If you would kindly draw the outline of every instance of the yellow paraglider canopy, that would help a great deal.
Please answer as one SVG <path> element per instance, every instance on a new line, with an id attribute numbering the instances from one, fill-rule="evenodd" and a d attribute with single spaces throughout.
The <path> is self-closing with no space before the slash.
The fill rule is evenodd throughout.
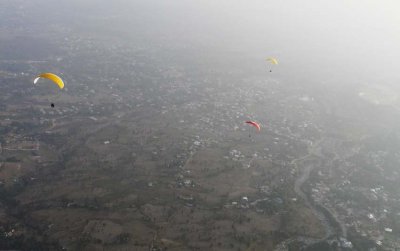
<path id="1" fill-rule="evenodd" d="M 62 79 L 58 76 L 52 73 L 43 73 L 35 77 L 34 84 L 36 84 L 40 78 L 44 78 L 48 79 L 52 81 L 61 89 L 65 88 L 64 87 L 64 83 Z"/>
<path id="2" fill-rule="evenodd" d="M 270 57 L 266 59 L 268 61 L 275 65 L 279 64 L 278 63 L 278 60 L 276 58 Z"/>

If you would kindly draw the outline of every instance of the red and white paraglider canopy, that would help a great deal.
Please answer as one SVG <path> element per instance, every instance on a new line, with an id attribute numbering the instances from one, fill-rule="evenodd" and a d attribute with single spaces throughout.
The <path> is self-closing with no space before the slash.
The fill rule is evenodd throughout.
<path id="1" fill-rule="evenodd" d="M 259 132 L 261 128 L 260 126 L 257 122 L 251 121 L 246 121 L 244 122 L 255 127 L 258 129 Z"/>

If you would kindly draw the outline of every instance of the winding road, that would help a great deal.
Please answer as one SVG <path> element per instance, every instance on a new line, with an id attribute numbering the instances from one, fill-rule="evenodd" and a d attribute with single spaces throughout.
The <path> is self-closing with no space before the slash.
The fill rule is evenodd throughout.
<path id="1" fill-rule="evenodd" d="M 313 213 L 321 222 L 325 229 L 325 233 L 324 237 L 320 239 L 301 236 L 293 238 L 286 240 L 278 245 L 274 250 L 277 251 L 287 250 L 287 245 L 294 241 L 301 241 L 309 245 L 313 244 L 318 242 L 327 240 L 335 234 L 335 228 L 331 224 L 325 215 L 316 207 L 315 203 L 312 203 L 307 195 L 301 189 L 303 185 L 309 178 L 311 171 L 315 168 L 314 164 L 305 165 L 300 170 L 298 163 L 313 157 L 323 157 L 320 153 L 320 145 L 323 140 L 322 139 L 308 148 L 308 154 L 300 158 L 294 159 L 291 163 L 300 174 L 296 180 L 294 186 L 294 190 L 297 195 L 303 200 L 307 207 L 311 209 Z"/>

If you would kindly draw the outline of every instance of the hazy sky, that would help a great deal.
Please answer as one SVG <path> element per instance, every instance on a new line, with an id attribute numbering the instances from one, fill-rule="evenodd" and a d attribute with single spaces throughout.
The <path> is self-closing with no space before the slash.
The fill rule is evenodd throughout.
<path id="1" fill-rule="evenodd" d="M 400 49 L 400 2 L 393 0 L 339 0 L 277 1 L 255 0 L 250 1 L 238 0 L 206 0 L 198 1 L 180 0 L 162 1 L 158 0 L 140 1 L 133 1 L 121 0 L 113 4 L 124 7 L 124 12 L 132 24 L 141 24 L 145 26 L 148 32 L 155 36 L 171 36 L 178 41 L 185 41 L 190 44 L 220 47 L 233 53 L 237 53 L 239 58 L 242 54 L 255 58 L 273 55 L 281 59 L 282 67 L 287 65 L 291 68 L 303 69 L 309 74 L 330 71 L 334 74 L 347 76 L 356 75 L 361 79 L 374 78 L 385 81 L 391 84 L 400 81 L 399 67 Z"/>
<path id="2" fill-rule="evenodd" d="M 39 23 L 44 20 L 51 20 L 51 22 L 63 22 L 68 26 L 69 22 L 85 32 L 111 31 L 110 35 L 127 41 L 144 39 L 158 45 L 168 42 L 168 46 L 185 44 L 189 47 L 201 49 L 206 53 L 211 48 L 235 55 L 239 61 L 243 58 L 253 60 L 255 64 L 263 65 L 266 56 L 275 56 L 281 60 L 280 69 L 287 72 L 299 71 L 311 78 L 319 75 L 319 78 L 335 76 L 335 78 L 364 82 L 368 80 L 394 85 L 400 82 L 399 60 L 400 56 L 400 2 L 395 0 L 294 0 L 290 1 L 252 0 L 118 0 L 111 1 L 101 0 L 79 0 L 59 1 L 39 0 L 32 4 L 43 12 L 29 13 L 31 23 Z M 15 1 L 8 0 L 0 3 L 0 7 L 6 7 L 7 3 L 14 5 Z M 32 10 L 30 5 L 26 11 Z M 207 53 L 214 53 L 211 49 Z"/>

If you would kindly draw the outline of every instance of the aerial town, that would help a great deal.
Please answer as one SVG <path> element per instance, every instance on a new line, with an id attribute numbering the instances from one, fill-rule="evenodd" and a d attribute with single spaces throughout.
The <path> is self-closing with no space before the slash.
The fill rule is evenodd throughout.
<path id="1" fill-rule="evenodd" d="M 261 66 L 239 67 L 229 51 L 217 51 L 206 56 L 189 45 L 176 43 L 167 37 L 158 44 L 142 42 L 130 43 L 99 33 L 75 32 L 55 22 L 44 34 L 16 25 L 15 29 L 0 37 L 0 43 L 11 47 L 24 42 L 18 36 L 29 36 L 38 50 L 33 52 L 21 51 L 24 57 L 4 56 L 0 61 L 0 249 L 9 250 L 305 250 L 352 250 L 367 251 L 400 250 L 400 189 L 398 185 L 400 157 L 399 117 L 390 116 L 398 111 L 399 103 L 391 96 L 392 90 L 382 90 L 374 86 L 341 86 L 309 82 L 301 84 L 282 79 L 278 68 L 271 74 Z M 34 76 L 48 68 L 59 73 L 67 84 L 61 92 L 48 83 L 36 85 L 32 83 Z M 243 122 L 247 120 L 257 121 L 263 128 L 259 131 Z M 18 15 L 27 14 L 22 7 Z M 185 56 L 175 57 L 184 50 Z M 230 63 L 220 63 L 219 57 Z M 343 79 L 328 79 L 340 83 Z"/>

